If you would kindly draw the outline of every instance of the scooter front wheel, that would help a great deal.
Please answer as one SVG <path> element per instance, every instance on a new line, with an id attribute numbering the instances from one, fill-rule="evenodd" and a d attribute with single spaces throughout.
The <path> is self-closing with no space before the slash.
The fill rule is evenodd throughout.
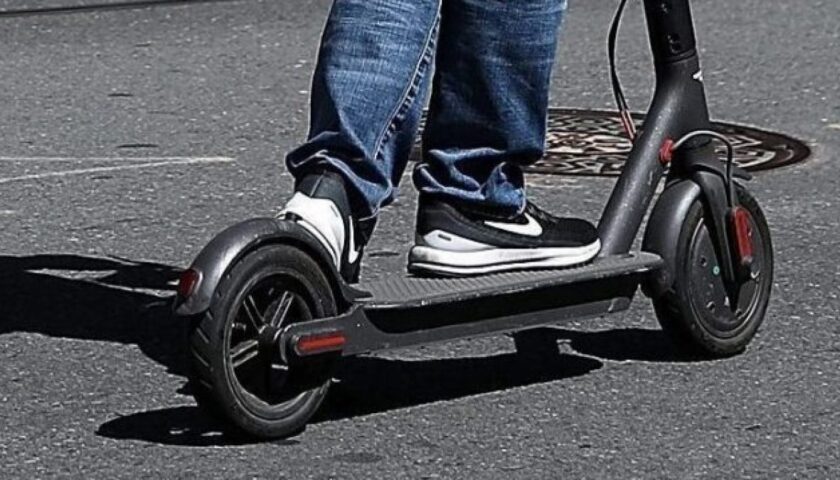
<path id="1" fill-rule="evenodd" d="M 680 348 L 691 353 L 716 357 L 732 355 L 743 351 L 756 333 L 764 318 L 769 302 L 773 279 L 773 251 L 770 232 L 766 219 L 756 199 L 741 185 L 736 186 L 739 203 L 749 213 L 749 234 L 752 241 L 753 256 L 752 273 L 736 290 L 735 301 L 731 301 L 724 284 L 717 253 L 702 200 L 698 198 L 691 207 L 682 225 L 676 252 L 675 280 L 671 289 L 653 301 L 660 325 L 677 343 Z"/>
<path id="2" fill-rule="evenodd" d="M 336 304 L 329 282 L 316 262 L 300 249 L 289 245 L 269 245 L 250 252 L 229 269 L 215 291 L 210 308 L 204 314 L 190 321 L 189 338 L 191 367 L 190 382 L 192 391 L 200 405 L 220 414 L 232 424 L 251 435 L 266 438 L 286 437 L 301 431 L 323 401 L 330 384 L 329 366 L 324 361 L 293 365 L 281 357 L 277 342 L 281 329 L 290 323 L 335 315 Z"/>

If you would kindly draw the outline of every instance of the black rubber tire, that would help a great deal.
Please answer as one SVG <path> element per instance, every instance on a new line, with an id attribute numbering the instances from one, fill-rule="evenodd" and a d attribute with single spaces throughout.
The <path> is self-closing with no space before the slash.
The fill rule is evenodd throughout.
<path id="1" fill-rule="evenodd" d="M 703 204 L 700 199 L 691 207 L 682 227 L 677 248 L 677 267 L 675 283 L 670 290 L 653 301 L 657 318 L 664 331 L 672 338 L 680 352 L 690 355 L 705 357 L 725 357 L 741 353 L 754 337 L 764 319 L 769 302 L 773 280 L 773 251 L 770 230 L 763 212 L 754 197 L 739 183 L 736 188 L 740 205 L 749 210 L 753 223 L 753 231 L 760 239 L 761 270 L 747 311 L 738 315 L 732 311 L 733 327 L 725 335 L 717 332 L 702 320 L 701 306 L 697 305 L 695 288 L 701 288 L 691 284 L 695 277 L 692 271 L 693 246 L 697 244 L 698 235 L 708 234 Z"/>
<path id="2" fill-rule="evenodd" d="M 290 245 L 268 245 L 249 253 L 230 268 L 221 281 L 213 297 L 211 305 L 206 313 L 191 320 L 188 333 L 190 364 L 190 388 L 200 407 L 222 416 L 233 429 L 225 428 L 227 432 L 242 433 L 262 438 L 284 438 L 302 431 L 307 422 L 318 409 L 327 393 L 331 380 L 327 367 L 320 363 L 317 368 L 295 367 L 305 370 L 303 374 L 313 376 L 312 380 L 282 408 L 271 405 L 245 389 L 240 382 L 229 359 L 229 343 L 240 306 L 251 290 L 267 279 L 281 278 L 294 285 L 307 317 L 318 318 L 336 315 L 336 304 L 330 284 L 318 264 L 304 252 Z"/>

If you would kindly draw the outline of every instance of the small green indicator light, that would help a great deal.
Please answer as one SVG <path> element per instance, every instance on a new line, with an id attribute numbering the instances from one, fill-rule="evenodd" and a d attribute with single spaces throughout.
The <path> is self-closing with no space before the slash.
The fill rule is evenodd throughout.
<path id="1" fill-rule="evenodd" d="M 713 273 L 715 276 L 719 276 L 720 274 L 720 270 L 719 266 L 714 266 L 713 269 Z"/>

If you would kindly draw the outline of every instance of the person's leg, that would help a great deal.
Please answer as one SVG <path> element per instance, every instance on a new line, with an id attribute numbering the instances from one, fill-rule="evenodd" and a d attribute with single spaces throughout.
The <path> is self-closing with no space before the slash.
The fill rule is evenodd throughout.
<path id="1" fill-rule="evenodd" d="M 310 172 L 328 169 L 338 172 L 348 183 L 354 214 L 362 218 L 375 216 L 380 208 L 394 199 L 396 186 L 408 160 L 425 98 L 427 78 L 431 72 L 439 21 L 439 0 L 335 0 L 324 31 L 317 64 L 312 83 L 310 129 L 307 141 L 287 155 L 287 168 L 298 180 Z"/>
<path id="2" fill-rule="evenodd" d="M 483 207 L 509 211 L 521 211 L 525 204 L 522 166 L 538 160 L 544 152 L 546 120 L 550 78 L 556 50 L 558 33 L 566 7 L 566 0 L 447 0 L 444 5 L 439 42 L 447 47 L 438 52 L 428 123 L 424 133 L 424 162 L 415 169 L 414 182 L 421 192 Z"/>
<path id="3" fill-rule="evenodd" d="M 357 281 L 362 248 L 369 238 L 379 209 L 394 199 L 396 186 L 408 160 L 425 98 L 427 81 L 434 55 L 440 16 L 440 0 L 335 0 L 324 31 L 312 84 L 310 129 L 307 141 L 287 155 L 287 167 L 296 180 L 295 193 L 280 213 L 281 218 L 295 221 L 316 237 L 332 257 L 345 279 Z"/>
<path id="4" fill-rule="evenodd" d="M 421 193 L 418 211 L 416 244 L 409 254 L 409 269 L 414 272 L 453 275 L 468 275 L 519 269 L 570 266 L 590 260 L 599 252 L 600 244 L 595 227 L 585 220 L 557 218 L 527 202 L 522 167 L 539 159 L 544 151 L 549 86 L 559 29 L 566 7 L 566 0 L 449 0 L 444 2 L 440 35 L 441 48 L 436 59 L 436 72 L 427 127 L 424 136 L 424 162 L 414 170 L 414 181 Z"/>

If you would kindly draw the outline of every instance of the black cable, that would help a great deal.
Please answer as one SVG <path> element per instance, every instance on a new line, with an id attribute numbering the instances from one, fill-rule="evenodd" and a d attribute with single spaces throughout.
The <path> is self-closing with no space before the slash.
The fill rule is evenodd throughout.
<path id="1" fill-rule="evenodd" d="M 675 142 L 671 148 L 671 151 L 676 151 L 680 148 L 687 142 L 692 139 L 700 136 L 709 137 L 720 141 L 725 145 L 727 157 L 725 178 L 724 179 L 727 185 L 727 200 L 730 208 L 734 208 L 735 204 L 735 195 L 732 169 L 734 162 L 734 147 L 731 141 L 724 135 L 711 130 L 695 130 L 685 135 Z"/>
<path id="2" fill-rule="evenodd" d="M 621 0 L 611 24 L 608 36 L 608 53 L 612 88 L 623 126 L 631 141 L 635 139 L 636 131 L 636 127 L 629 109 L 617 71 L 616 48 L 619 29 L 622 18 L 627 4 L 627 0 Z"/>

